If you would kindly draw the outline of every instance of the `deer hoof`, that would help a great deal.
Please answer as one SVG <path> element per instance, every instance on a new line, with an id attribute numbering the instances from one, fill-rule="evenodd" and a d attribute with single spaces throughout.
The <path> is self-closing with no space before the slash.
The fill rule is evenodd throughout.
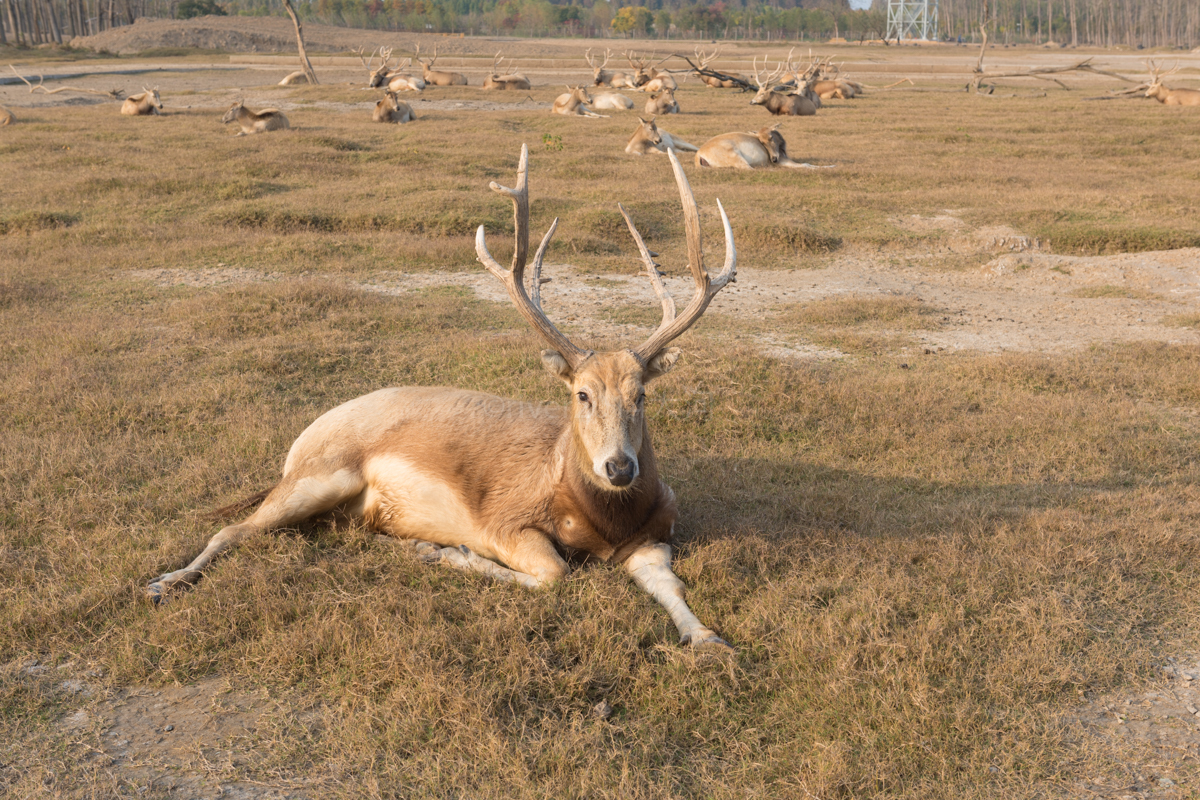
<path id="1" fill-rule="evenodd" d="M 710 632 L 701 638 L 693 639 L 692 635 L 685 635 L 680 638 L 680 646 L 689 646 L 693 649 L 699 651 L 713 653 L 732 653 L 736 651 L 730 644 L 720 637 Z"/>
<path id="2" fill-rule="evenodd" d="M 146 589 L 146 596 L 155 607 L 161 607 L 166 605 L 169 601 L 168 589 L 160 582 L 156 581 L 149 584 Z"/>

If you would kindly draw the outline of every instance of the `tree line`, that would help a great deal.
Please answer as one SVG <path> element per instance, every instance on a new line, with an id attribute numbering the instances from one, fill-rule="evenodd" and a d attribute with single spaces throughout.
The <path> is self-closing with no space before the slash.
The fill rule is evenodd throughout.
<path id="1" fill-rule="evenodd" d="M 882 39 L 886 31 L 887 0 L 876 0 L 870 9 L 855 10 L 844 0 L 733 0 L 717 2 L 688 2 L 684 0 L 577 0 L 570 2 L 547 0 L 302 0 L 295 4 L 302 19 L 328 24 L 389 31 L 450 32 L 485 35 L 651 38 L 702 38 L 712 40 L 816 41 L 837 38 L 853 41 Z M 984 25 L 992 41 L 1007 44 L 1039 44 L 1193 48 L 1200 44 L 1200 3 L 1195 0 L 940 0 L 938 38 L 974 43 Z M 281 0 L 0 0 L 0 44 L 30 45 L 69 42 L 72 37 L 132 23 L 137 17 L 187 17 L 207 13 L 282 15 Z"/>

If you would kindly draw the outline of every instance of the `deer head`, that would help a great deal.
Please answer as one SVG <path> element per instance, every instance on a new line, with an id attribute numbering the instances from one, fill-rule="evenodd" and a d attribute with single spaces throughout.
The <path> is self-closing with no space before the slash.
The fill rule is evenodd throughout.
<path id="1" fill-rule="evenodd" d="M 514 210 L 515 245 L 511 269 L 504 269 L 487 250 L 483 225 L 476 232 L 476 250 L 479 261 L 504 284 L 515 307 L 551 348 L 541 352 L 544 366 L 571 390 L 570 422 L 579 470 L 593 486 L 616 493 L 632 485 L 639 473 L 638 456 L 645 440 L 644 389 L 648 382 L 666 373 L 678 359 L 679 349 L 668 346 L 700 318 L 715 295 L 735 277 L 736 256 L 731 226 L 722 206 L 717 202 L 724 228 L 727 249 L 724 267 L 715 279 L 704 269 L 698 209 L 687 179 L 672 149 L 668 151 L 683 208 L 690 271 L 697 289 L 681 316 L 677 316 L 675 303 L 662 281 L 662 274 L 624 207 L 618 204 L 646 268 L 647 275 L 662 307 L 662 322 L 650 337 L 635 348 L 599 353 L 579 347 L 557 329 L 542 310 L 541 295 L 543 259 L 559 221 L 555 218 L 534 254 L 532 275 L 526 288 L 525 269 L 529 253 L 528 147 L 522 147 L 515 190 L 492 182 L 489 188 L 512 199 Z"/>

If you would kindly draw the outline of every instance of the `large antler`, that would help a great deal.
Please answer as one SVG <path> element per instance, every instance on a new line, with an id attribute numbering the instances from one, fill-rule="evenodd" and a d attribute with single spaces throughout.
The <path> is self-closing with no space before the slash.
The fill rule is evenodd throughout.
<path id="1" fill-rule="evenodd" d="M 716 278 L 710 278 L 703 264 L 701 232 L 697 205 L 686 176 L 672 148 L 668 148 L 667 152 L 679 190 L 684 217 L 689 267 L 697 289 L 680 317 L 675 317 L 675 304 L 662 281 L 658 267 L 625 209 L 619 206 L 646 266 L 648 276 L 662 306 L 663 318 L 658 330 L 633 351 L 644 361 L 649 361 L 692 326 L 704 313 L 712 299 L 728 283 L 736 281 L 736 251 L 730 223 L 721 203 L 716 201 L 721 216 L 726 244 L 726 256 L 722 270 Z"/>
<path id="2" fill-rule="evenodd" d="M 492 190 L 510 197 L 514 206 L 514 233 L 515 245 L 511 269 L 504 269 L 491 255 L 486 248 L 484 226 L 480 224 L 476 236 L 476 250 L 478 259 L 489 271 L 503 282 L 515 307 L 531 326 L 574 368 L 592 353 L 579 348 L 555 327 L 541 308 L 540 293 L 542 260 L 559 221 L 555 218 L 534 255 L 532 285 L 533 299 L 526 293 L 524 275 L 528 253 L 529 203 L 527 182 L 528 172 L 528 146 L 523 144 L 519 162 L 516 189 L 509 188 L 494 182 L 489 183 Z"/>

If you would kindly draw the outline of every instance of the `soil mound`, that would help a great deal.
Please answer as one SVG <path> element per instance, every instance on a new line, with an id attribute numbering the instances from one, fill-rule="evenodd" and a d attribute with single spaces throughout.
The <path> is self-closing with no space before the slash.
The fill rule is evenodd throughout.
<path id="1" fill-rule="evenodd" d="M 206 16 L 185 20 L 139 18 L 133 25 L 111 29 L 92 36 L 74 37 L 71 46 L 126 55 L 154 49 L 175 47 L 263 53 L 292 52 L 296 50 L 295 32 L 289 20 L 269 17 L 246 18 L 242 17 Z M 306 46 L 310 49 L 338 51 L 345 48 L 330 37 L 322 35 L 329 26 L 305 25 Z"/>

